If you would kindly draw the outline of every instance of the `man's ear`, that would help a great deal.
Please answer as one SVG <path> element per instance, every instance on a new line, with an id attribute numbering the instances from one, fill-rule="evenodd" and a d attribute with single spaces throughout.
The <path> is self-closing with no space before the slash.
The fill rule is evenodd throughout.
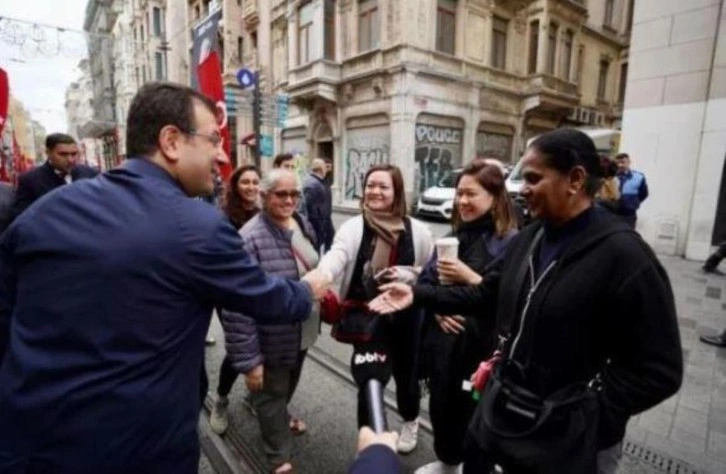
<path id="1" fill-rule="evenodd" d="M 180 159 L 180 146 L 182 141 L 186 138 L 182 132 L 177 127 L 170 125 L 168 125 L 163 127 L 159 133 L 158 141 L 159 149 L 166 160 L 175 162 Z"/>

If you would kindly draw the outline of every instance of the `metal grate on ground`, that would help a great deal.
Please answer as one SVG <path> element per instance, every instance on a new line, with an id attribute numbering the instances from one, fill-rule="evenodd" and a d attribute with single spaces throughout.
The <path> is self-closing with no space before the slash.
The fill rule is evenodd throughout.
<path id="1" fill-rule="evenodd" d="M 623 452 L 624 454 L 636 459 L 660 472 L 671 474 L 698 474 L 697 470 L 683 462 L 666 455 L 650 449 L 634 442 L 626 440 L 623 444 Z"/>

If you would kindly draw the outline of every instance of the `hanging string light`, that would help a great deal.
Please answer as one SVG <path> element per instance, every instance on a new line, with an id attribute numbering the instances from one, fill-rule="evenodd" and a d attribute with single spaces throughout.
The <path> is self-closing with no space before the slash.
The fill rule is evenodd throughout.
<path id="1" fill-rule="evenodd" d="M 50 25 L 7 17 L 0 16 L 0 42 L 16 47 L 23 57 L 33 59 L 41 57 L 48 58 L 61 55 L 71 58 L 85 57 L 88 53 L 87 46 L 87 38 L 95 36 L 108 39 L 109 35 L 97 34 Z"/>

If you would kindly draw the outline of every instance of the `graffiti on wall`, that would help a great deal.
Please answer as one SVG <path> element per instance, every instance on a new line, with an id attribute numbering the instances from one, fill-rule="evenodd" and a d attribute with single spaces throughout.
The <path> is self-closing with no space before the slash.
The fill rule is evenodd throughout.
<path id="1" fill-rule="evenodd" d="M 454 128 L 417 124 L 415 131 L 415 161 L 416 165 L 415 172 L 416 188 L 419 194 L 429 187 L 434 186 L 451 174 L 454 169 L 461 166 L 462 158 L 462 130 Z"/>
<path id="2" fill-rule="evenodd" d="M 370 127 L 349 130 L 347 136 L 347 144 L 345 166 L 344 194 L 345 198 L 350 200 L 363 198 L 363 180 L 369 168 L 378 164 L 389 163 L 390 148 L 390 137 L 388 127 Z"/>

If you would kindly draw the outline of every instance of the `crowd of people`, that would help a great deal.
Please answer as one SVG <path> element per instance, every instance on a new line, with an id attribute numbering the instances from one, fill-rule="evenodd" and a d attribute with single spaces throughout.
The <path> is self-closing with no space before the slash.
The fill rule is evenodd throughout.
<path id="1" fill-rule="evenodd" d="M 457 176 L 452 229 L 445 243 L 434 240 L 427 226 L 409 215 L 402 170 L 391 164 L 372 166 L 364 176 L 360 213 L 333 229 L 330 162 L 315 158 L 301 183 L 293 155 L 278 155 L 269 173 L 247 164 L 233 171 L 216 206 L 192 198 L 215 193 L 215 164 L 224 159 L 214 103 L 186 86 L 151 82 L 140 89 L 129 108 L 126 163 L 97 177 L 91 169 L 72 165 L 79 152 L 72 138 L 58 133 L 47 137 L 48 163 L 20 178 L 8 226 L 0 245 L 0 473 L 9 472 L 196 472 L 199 455 L 197 420 L 207 389 L 204 355 L 205 336 L 214 309 L 223 323 L 225 350 L 209 425 L 219 435 L 229 430 L 229 396 L 240 373 L 244 378 L 248 404 L 256 414 L 270 473 L 294 473 L 293 436 L 307 432 L 307 423 L 289 410 L 309 348 L 315 344 L 326 312 L 336 339 L 353 347 L 352 372 L 359 353 L 385 354 L 382 386 L 395 379 L 397 410 L 403 421 L 400 433 L 373 433 L 363 385 L 358 394 L 359 453 L 349 469 L 357 474 L 400 472 L 397 452 L 407 454 L 417 448 L 422 381 L 428 386 L 436 459 L 416 470 L 418 474 L 503 472 L 508 473 L 615 473 L 628 419 L 673 395 L 681 384 L 683 365 L 674 301 L 668 275 L 635 229 L 637 208 L 649 196 L 644 174 L 631 170 L 629 156 L 600 157 L 591 139 L 582 132 L 562 128 L 535 138 L 523 157 L 523 195 L 534 222 L 521 229 L 516 205 L 507 194 L 503 167 L 495 159 L 475 158 Z"/>

